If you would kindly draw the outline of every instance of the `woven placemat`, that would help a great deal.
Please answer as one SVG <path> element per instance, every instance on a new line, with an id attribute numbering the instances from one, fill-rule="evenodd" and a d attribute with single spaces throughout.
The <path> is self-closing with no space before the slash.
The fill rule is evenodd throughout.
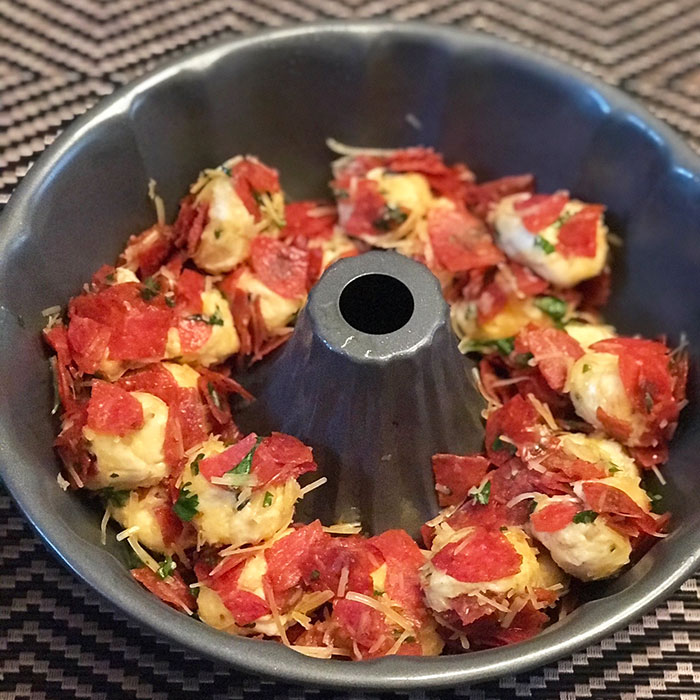
<path id="1" fill-rule="evenodd" d="M 0 207 L 38 155 L 72 119 L 111 91 L 168 57 L 226 36 L 264 28 L 323 19 L 388 17 L 449 24 L 482 31 L 543 52 L 577 66 L 631 93 L 700 149 L 700 6 L 696 0 L 621 0 L 465 0 L 262 0 L 254 3 L 243 0 L 0 0 Z M 161 700 L 191 696 L 217 700 L 228 698 L 287 698 L 298 700 L 321 698 L 392 698 L 361 692 L 337 693 L 294 687 L 249 676 L 204 660 L 142 630 L 114 611 L 52 558 L 0 486 L 0 700 L 81 698 Z M 513 698 L 620 698 L 624 700 L 655 698 L 697 699 L 700 686 L 700 598 L 697 578 L 689 579 L 665 605 L 599 644 L 549 667 L 481 686 L 434 693 L 407 690 L 397 697 L 490 700 Z"/>

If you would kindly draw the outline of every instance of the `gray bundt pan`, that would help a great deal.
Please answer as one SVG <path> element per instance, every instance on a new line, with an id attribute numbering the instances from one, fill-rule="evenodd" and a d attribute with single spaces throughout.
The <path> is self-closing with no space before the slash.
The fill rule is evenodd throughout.
<path id="1" fill-rule="evenodd" d="M 667 334 L 673 342 L 685 331 L 693 348 L 700 346 L 700 162 L 674 133 L 624 95 L 553 61 L 478 35 L 420 25 L 379 23 L 318 25 L 275 31 L 218 45 L 177 60 L 116 93 L 70 127 L 29 171 L 2 216 L 0 246 L 0 473 L 24 513 L 50 547 L 77 575 L 135 620 L 176 643 L 240 669 L 303 684 L 342 688 L 411 689 L 482 681 L 550 662 L 602 638 L 658 603 L 694 571 L 700 560 L 700 468 L 700 402 L 693 374 L 689 399 L 667 470 L 673 531 L 621 578 L 595 587 L 585 605 L 532 640 L 505 648 L 443 658 L 395 657 L 360 663 L 308 659 L 277 644 L 228 637 L 164 606 L 130 579 L 117 545 L 99 545 L 99 516 L 78 494 L 61 492 L 56 483 L 57 464 L 51 446 L 56 426 L 49 417 L 52 393 L 45 352 L 39 338 L 42 308 L 67 301 L 99 265 L 116 257 L 129 234 L 150 224 L 153 215 L 144 193 L 149 176 L 155 178 L 173 216 L 177 203 L 198 170 L 236 153 L 254 153 L 281 170 L 284 189 L 294 198 L 324 195 L 328 172 L 327 135 L 347 143 L 377 146 L 433 145 L 450 160 L 465 160 L 481 178 L 533 171 L 543 192 L 566 187 L 579 197 L 607 204 L 610 223 L 625 243 L 616 259 L 613 297 L 607 314 L 623 333 Z M 432 507 L 426 492 L 428 464 L 415 464 L 396 475 L 395 491 L 404 499 L 415 478 L 420 516 Z M 381 495 L 360 488 L 374 527 L 389 527 L 380 505 L 392 502 L 392 484 L 383 480 Z M 376 431 L 376 421 L 354 419 L 353 430 Z M 341 420 L 333 429 L 340 442 L 347 427 Z M 325 359 L 323 367 L 358 367 Z M 357 401 L 350 390 L 338 400 Z M 295 417 L 277 417 L 293 426 Z M 314 320 L 302 316 L 302 327 Z"/>

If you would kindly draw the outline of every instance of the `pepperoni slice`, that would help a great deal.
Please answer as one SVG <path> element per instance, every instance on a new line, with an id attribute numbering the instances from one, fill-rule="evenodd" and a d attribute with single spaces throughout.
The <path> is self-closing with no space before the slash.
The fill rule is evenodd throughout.
<path id="1" fill-rule="evenodd" d="M 156 507 L 153 512 L 159 527 L 164 542 L 167 547 L 177 542 L 181 535 L 183 530 L 183 521 L 175 515 L 170 504 L 165 503 Z"/>
<path id="2" fill-rule="evenodd" d="M 480 218 L 485 219 L 492 205 L 509 195 L 520 193 L 532 193 L 534 189 L 534 177 L 531 173 L 522 175 L 508 176 L 479 184 L 468 183 L 465 194 L 465 200 L 468 207 Z"/>
<path id="3" fill-rule="evenodd" d="M 258 236 L 252 240 L 250 256 L 252 267 L 259 280 L 274 292 L 286 298 L 295 298 L 302 297 L 306 294 L 309 259 L 308 251 L 303 250 L 287 245 L 281 241 L 265 236 Z"/>
<path id="4" fill-rule="evenodd" d="M 508 291 L 504 289 L 497 276 L 493 281 L 486 286 L 477 299 L 477 321 L 481 326 L 498 315 L 505 307 L 508 301 L 509 296 Z"/>
<path id="5" fill-rule="evenodd" d="M 480 455 L 472 455 L 462 456 L 450 454 L 437 454 L 432 457 L 432 466 L 435 478 L 435 484 L 440 507 L 459 504 L 467 497 L 468 492 L 471 488 L 479 485 L 488 470 L 489 462 L 486 458 Z"/>
<path id="6" fill-rule="evenodd" d="M 312 574 L 315 570 L 313 556 L 316 550 L 330 545 L 331 537 L 323 531 L 320 521 L 316 520 L 310 524 L 298 528 L 288 535 L 279 539 L 265 551 L 267 566 L 266 576 L 270 582 L 275 595 L 282 594 L 298 585 L 303 580 L 307 582 L 312 580 Z"/>
<path id="7" fill-rule="evenodd" d="M 59 324 L 50 329 L 44 331 L 44 337 L 46 341 L 53 349 L 56 353 L 57 357 L 56 367 L 59 398 L 65 412 L 71 411 L 76 405 L 74 389 L 74 379 L 69 369 L 72 363 L 71 354 L 69 348 L 66 328 L 61 324 Z"/>
<path id="8" fill-rule="evenodd" d="M 542 463 L 546 466 L 548 470 L 559 472 L 569 481 L 577 481 L 585 479 L 589 479 L 602 478 L 606 476 L 604 469 L 597 464 L 585 461 L 572 456 L 567 453 L 562 449 L 554 448 L 548 452 Z"/>
<path id="9" fill-rule="evenodd" d="M 558 192 L 550 195 L 542 194 L 534 194 L 514 204 L 514 209 L 520 214 L 523 225 L 529 232 L 536 233 L 556 222 L 569 199 L 568 192 Z"/>
<path id="10" fill-rule="evenodd" d="M 473 583 L 491 581 L 514 575 L 519 572 L 522 561 L 522 557 L 504 535 L 500 532 L 477 527 L 462 540 L 450 543 L 441 549 L 432 559 L 433 565 L 459 581 Z"/>
<path id="11" fill-rule="evenodd" d="M 657 532 L 657 524 L 654 518 L 644 510 L 629 496 L 622 490 L 608 484 L 596 481 L 591 481 L 582 483 L 582 489 L 584 497 L 591 509 L 597 512 L 634 519 L 641 530 L 650 534 Z"/>
<path id="12" fill-rule="evenodd" d="M 380 193 L 378 184 L 372 180 L 361 179 L 355 183 L 350 199 L 347 203 L 343 202 L 343 207 L 350 207 L 350 214 L 344 222 L 344 228 L 347 234 L 354 237 L 373 236 L 378 235 L 373 223 L 381 217 L 386 205 L 384 198 Z"/>
<path id="13" fill-rule="evenodd" d="M 597 242 L 597 231 L 600 218 L 603 211 L 602 205 L 586 205 L 579 211 L 566 220 L 559 229 L 556 249 L 564 258 L 579 257 L 585 257 L 592 258 L 596 256 Z"/>
<path id="14" fill-rule="evenodd" d="M 527 296 L 534 296 L 544 293 L 549 287 L 549 283 L 541 278 L 528 268 L 517 263 L 509 261 L 507 267 L 515 280 L 519 291 Z"/>
<path id="15" fill-rule="evenodd" d="M 131 236 L 123 253 L 123 257 L 131 267 L 135 266 L 143 278 L 153 275 L 167 259 L 171 251 L 173 234 L 169 226 L 156 225 L 147 229 L 140 234 Z"/>
<path id="16" fill-rule="evenodd" d="M 195 601 L 183 579 L 177 571 L 174 572 L 165 579 L 162 579 L 147 567 L 143 567 L 130 570 L 132 577 L 140 583 L 152 593 L 164 602 L 174 607 L 192 611 L 195 607 Z"/>
<path id="17" fill-rule="evenodd" d="M 581 509 L 580 505 L 573 502 L 566 501 L 552 503 L 533 513 L 530 517 L 530 521 L 535 529 L 540 532 L 555 532 L 560 530 L 572 523 L 572 519 Z"/>
<path id="18" fill-rule="evenodd" d="M 270 484 L 282 484 L 307 472 L 314 471 L 316 467 L 311 449 L 292 436 L 273 432 L 270 437 L 263 439 L 253 457 L 251 472 L 256 475 L 259 486 Z"/>
<path id="19" fill-rule="evenodd" d="M 624 444 L 630 439 L 632 432 L 632 426 L 630 422 L 608 414 L 602 407 L 597 407 L 596 416 L 606 433 L 618 441 Z"/>
<path id="20" fill-rule="evenodd" d="M 531 402 L 520 395 L 516 395 L 509 400 L 500 408 L 490 414 L 487 420 L 485 431 L 485 440 L 488 458 L 495 464 L 502 465 L 510 459 L 517 448 L 521 449 L 534 445 L 540 438 L 541 434 L 540 423 L 541 419 Z M 515 444 L 510 444 L 501 439 L 503 436 L 509 439 Z"/>
<path id="21" fill-rule="evenodd" d="M 73 358 L 81 371 L 87 373 L 94 373 L 105 356 L 112 333 L 109 327 L 91 319 L 77 316 L 72 319 L 67 330 L 67 339 Z"/>
<path id="22" fill-rule="evenodd" d="M 551 388 L 559 392 L 563 390 L 571 368 L 576 360 L 585 353 L 578 342 L 564 331 L 552 328 L 543 328 L 530 325 L 518 334 L 516 349 L 521 353 L 530 352 L 543 376 Z"/>
<path id="23" fill-rule="evenodd" d="M 475 269 L 493 266 L 504 260 L 503 254 L 495 245 L 483 222 L 464 209 L 453 209 L 443 206 L 437 206 L 430 209 L 427 218 L 428 233 L 435 257 L 440 266 L 451 272 L 469 271 Z"/>
<path id="24" fill-rule="evenodd" d="M 121 437 L 144 426 L 144 416 L 142 407 L 139 401 L 127 391 L 117 385 L 94 379 L 91 394 L 87 409 L 87 423 L 88 427 L 98 432 L 117 435 Z"/>
<path id="25" fill-rule="evenodd" d="M 202 300 L 201 296 L 205 289 L 205 276 L 193 270 L 187 268 L 182 270 L 176 285 L 176 305 L 192 313 L 201 313 L 202 309 Z"/>
<path id="26" fill-rule="evenodd" d="M 496 610 L 492 606 L 483 604 L 480 600 L 473 596 L 467 595 L 460 595 L 449 604 L 451 608 L 457 615 L 462 624 L 466 626 L 485 616 L 493 614 Z"/>
<path id="27" fill-rule="evenodd" d="M 165 402 L 170 406 L 177 401 L 178 385 L 172 374 L 162 364 L 154 364 L 137 371 L 129 373 L 118 380 L 118 385 L 128 391 L 138 391 L 150 393 Z"/>
<path id="28" fill-rule="evenodd" d="M 305 201 L 293 202 L 285 205 L 285 227 L 283 231 L 285 242 L 295 245 L 302 245 L 310 241 L 327 240 L 332 236 L 337 217 L 334 204 L 320 201 L 307 200 Z M 324 212 L 321 216 L 315 214 L 318 212 Z"/>
<path id="29" fill-rule="evenodd" d="M 204 204 L 195 205 L 194 200 L 192 196 L 188 196 L 181 201 L 180 207 L 177 218 L 173 226 L 173 230 L 174 244 L 179 248 L 183 248 L 188 256 L 193 255 L 198 245 L 205 227 L 208 220 L 208 205 Z"/>
<path id="30" fill-rule="evenodd" d="M 373 656 L 380 656 L 386 651 L 385 647 L 393 644 L 394 640 L 386 623 L 384 616 L 378 611 L 358 602 L 344 599 L 340 599 L 335 604 L 333 610 L 333 618 L 345 634 L 361 650 L 363 659 Z"/>
<path id="31" fill-rule="evenodd" d="M 263 164 L 256 159 L 244 158 L 231 168 L 231 179 L 234 189 L 250 214 L 258 220 L 260 219 L 260 208 L 256 196 L 265 193 L 274 193 L 280 191 L 279 177 L 277 171 Z"/>
<path id="32" fill-rule="evenodd" d="M 535 609 L 530 603 L 518 612 L 507 629 L 503 627 L 496 616 L 484 617 L 469 625 L 467 632 L 470 642 L 475 649 L 491 648 L 516 643 L 533 637 L 540 632 L 549 619 L 545 613 Z"/>
<path id="33" fill-rule="evenodd" d="M 199 464 L 200 474 L 210 481 L 212 477 L 221 477 L 227 472 L 236 467 L 253 448 L 256 444 L 258 436 L 254 433 L 251 433 L 238 442 L 220 453 L 203 459 Z"/>
<path id="34" fill-rule="evenodd" d="M 195 353 L 202 349 L 210 339 L 213 332 L 213 326 L 203 320 L 185 317 L 180 319 L 177 324 L 177 329 L 180 347 L 180 352 L 184 354 Z"/>
<path id="35" fill-rule="evenodd" d="M 232 615 L 237 625 L 246 625 L 254 622 L 261 617 L 269 613 L 270 609 L 266 601 L 253 593 L 240 588 L 238 584 L 245 562 L 240 562 L 238 565 L 208 581 L 209 587 L 218 594 L 222 602 Z"/>

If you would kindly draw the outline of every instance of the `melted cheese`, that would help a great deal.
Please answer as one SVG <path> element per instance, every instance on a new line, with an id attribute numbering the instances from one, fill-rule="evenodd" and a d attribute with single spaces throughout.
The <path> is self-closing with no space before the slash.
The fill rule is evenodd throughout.
<path id="1" fill-rule="evenodd" d="M 380 192 L 389 206 L 406 209 L 420 217 L 424 217 L 433 202 L 433 198 L 429 183 L 423 175 L 416 173 L 410 173 L 392 174 L 381 168 L 376 168 L 367 173 L 367 179 L 374 180 L 378 184 Z"/>
<path id="2" fill-rule="evenodd" d="M 603 324 L 592 324 L 577 322 L 568 322 L 564 328 L 567 334 L 576 340 L 582 347 L 585 350 L 591 345 L 598 341 L 615 337 L 616 335 L 615 329 L 611 326 Z"/>
<path id="3" fill-rule="evenodd" d="M 524 327 L 531 323 L 541 326 L 551 325 L 551 321 L 548 316 L 534 305 L 532 298 L 520 299 L 511 296 L 504 308 L 495 316 L 479 326 L 475 333 L 475 339 L 484 340 L 507 338 L 517 335 Z"/>
<path id="4" fill-rule="evenodd" d="M 123 507 L 119 508 L 112 506 L 112 516 L 126 529 L 138 527 L 138 531 L 134 533 L 134 537 L 144 546 L 154 552 L 161 553 L 172 552 L 164 543 L 158 519 L 155 514 L 155 509 L 168 503 L 165 493 L 161 487 L 157 486 L 144 490 L 131 492 L 129 499 Z"/>
<path id="5" fill-rule="evenodd" d="M 583 581 L 590 581 L 610 577 L 616 573 L 629 562 L 631 547 L 629 539 L 606 525 L 603 519 L 599 517 L 590 523 L 572 523 L 555 532 L 539 532 L 532 526 L 532 535 L 547 548 L 556 564 L 569 574 Z M 552 503 L 567 499 L 567 497 L 558 496 L 552 497 L 542 496 L 537 499 L 536 511 L 541 509 Z"/>
<path id="6" fill-rule="evenodd" d="M 268 331 L 272 332 L 287 326 L 305 303 L 305 297 L 293 299 L 283 297 L 267 287 L 248 270 L 245 270 L 238 279 L 237 286 L 253 297 L 259 299 L 261 313 Z"/>
<path id="7" fill-rule="evenodd" d="M 173 377 L 180 388 L 197 388 L 200 374 L 190 366 L 169 362 L 163 362 L 162 365 Z"/>
<path id="8" fill-rule="evenodd" d="M 83 434 L 88 443 L 88 449 L 95 457 L 97 473 L 89 484 L 89 488 L 102 488 L 108 486 L 121 489 L 128 489 L 155 484 L 169 474 L 164 455 L 165 430 L 168 417 L 168 407 L 162 400 L 150 394 L 142 392 L 131 392 L 132 396 L 138 400 L 142 407 L 144 416 L 144 426 L 121 437 L 96 431 L 87 427 L 83 427 Z"/>
<path id="9" fill-rule="evenodd" d="M 135 273 L 131 270 L 125 267 L 116 267 L 114 271 L 114 283 L 117 284 L 140 282 Z"/>
<path id="10" fill-rule="evenodd" d="M 212 325 L 210 335 L 206 343 L 196 351 L 188 353 L 182 353 L 179 335 L 177 328 L 170 328 L 167 336 L 166 353 L 167 358 L 177 358 L 186 363 L 196 363 L 205 367 L 221 363 L 236 353 L 240 347 L 240 340 L 236 330 L 228 303 L 221 293 L 216 288 L 201 293 L 202 305 L 202 316 L 209 317 L 215 314 L 222 320 L 222 325 Z"/>
<path id="11" fill-rule="evenodd" d="M 214 171 L 209 181 L 200 191 L 196 199 L 196 204 L 208 204 L 208 220 L 194 255 L 193 259 L 197 266 L 213 274 L 230 271 L 247 258 L 250 248 L 250 242 L 257 232 L 255 219 L 248 211 L 233 187 L 229 178 L 225 174 Z"/>
<path id="12" fill-rule="evenodd" d="M 517 194 L 502 199 L 495 208 L 492 215 L 492 222 L 496 231 L 496 242 L 510 258 L 529 267 L 543 278 L 560 287 L 571 287 L 586 279 L 594 277 L 602 272 L 608 255 L 607 229 L 601 219 L 596 230 L 596 252 L 594 258 L 578 256 L 565 257 L 557 251 L 547 253 L 536 244 L 538 234 L 553 246 L 557 244 L 559 232 L 559 225 L 555 223 L 534 234 L 523 225 L 521 217 L 514 207 L 516 202 L 529 197 L 529 195 Z M 585 203 L 573 199 L 565 205 L 561 215 L 570 216 L 582 209 Z"/>
<path id="13" fill-rule="evenodd" d="M 635 445 L 644 429 L 643 419 L 635 415 L 620 378 L 618 356 L 607 353 L 586 353 L 572 365 L 565 390 L 569 392 L 575 410 L 578 415 L 596 428 L 602 431 L 603 427 L 597 416 L 597 408 L 602 408 L 608 415 L 628 422 L 632 427 L 632 434 L 626 444 Z"/>

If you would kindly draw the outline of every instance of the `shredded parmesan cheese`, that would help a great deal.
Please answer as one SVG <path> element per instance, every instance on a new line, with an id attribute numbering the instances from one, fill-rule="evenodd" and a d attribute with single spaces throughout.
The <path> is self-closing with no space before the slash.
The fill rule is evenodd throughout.
<path id="1" fill-rule="evenodd" d="M 106 544 L 107 527 L 112 514 L 111 509 L 109 505 L 107 505 L 102 519 L 100 528 L 101 534 L 101 543 L 104 547 Z"/>
<path id="2" fill-rule="evenodd" d="M 78 488 L 84 488 L 84 483 L 73 466 L 68 462 L 65 466 L 68 471 L 73 478 L 75 483 Z"/>
<path id="3" fill-rule="evenodd" d="M 336 647 L 294 645 L 290 645 L 290 648 L 304 655 L 315 658 L 329 659 L 333 656 L 350 656 L 346 651 Z"/>
<path id="4" fill-rule="evenodd" d="M 360 522 L 354 522 L 352 523 L 341 523 L 329 526 L 324 526 L 323 528 L 324 532 L 337 535 L 352 535 L 361 534 L 362 526 Z"/>
<path id="5" fill-rule="evenodd" d="M 527 398 L 543 419 L 548 426 L 553 430 L 558 430 L 559 427 L 554 418 L 548 405 L 543 403 L 532 394 L 528 392 Z"/>
<path id="6" fill-rule="evenodd" d="M 364 604 L 380 612 L 388 619 L 395 623 L 403 629 L 413 631 L 414 627 L 412 623 L 393 609 L 385 602 L 376 600 L 368 596 L 350 590 L 345 597 L 348 600 Z"/>
<path id="7" fill-rule="evenodd" d="M 64 491 L 65 491 L 69 488 L 70 484 L 66 479 L 64 479 L 60 472 L 58 473 L 57 474 L 57 482 L 60 488 Z"/>
<path id="8" fill-rule="evenodd" d="M 140 530 L 140 526 L 136 525 L 129 528 L 123 530 L 116 535 L 117 541 L 122 541 L 130 537 L 135 534 L 137 534 Z"/>
<path id="9" fill-rule="evenodd" d="M 517 495 L 511 499 L 506 503 L 506 508 L 509 509 L 513 507 L 519 503 L 525 500 L 537 498 L 539 496 L 544 495 L 538 492 L 526 492 L 521 494 Z"/>
<path id="10" fill-rule="evenodd" d="M 51 306 L 46 308 L 41 311 L 41 315 L 44 317 L 48 317 L 60 314 L 61 310 L 61 307 L 57 305 Z"/>
<path id="11" fill-rule="evenodd" d="M 293 611 L 291 614 L 292 619 L 303 627 L 308 630 L 311 625 L 311 619 L 306 615 L 297 611 Z"/>
<path id="12" fill-rule="evenodd" d="M 377 156 L 389 156 L 395 153 L 396 149 L 361 147 L 355 147 L 344 144 L 329 136 L 326 140 L 327 147 L 336 154 L 346 156 L 368 155 Z"/>
<path id="13" fill-rule="evenodd" d="M 349 577 L 349 566 L 344 566 L 340 573 L 338 588 L 337 593 L 337 597 L 340 598 L 344 597 Z"/>
<path id="14" fill-rule="evenodd" d="M 272 616 L 280 638 L 285 646 L 289 647 L 291 646 L 289 641 L 275 600 L 274 593 L 270 584 L 266 577 L 263 577 L 262 584 L 266 599 L 271 611 Z"/>
<path id="15" fill-rule="evenodd" d="M 652 465 L 651 469 L 656 476 L 659 481 L 661 485 L 666 485 L 667 483 L 666 479 L 664 477 L 661 472 L 658 468 L 657 465 Z"/>
<path id="16" fill-rule="evenodd" d="M 299 497 L 302 498 L 307 494 L 319 487 L 323 485 L 328 481 L 327 477 L 322 477 L 302 488 L 300 491 Z"/>
<path id="17" fill-rule="evenodd" d="M 411 636 L 408 630 L 404 630 L 392 647 L 388 650 L 386 654 L 387 656 L 394 655 L 398 652 L 400 648 L 409 636 Z"/>
<path id="18" fill-rule="evenodd" d="M 157 185 L 155 180 L 151 177 L 148 184 L 148 196 L 154 204 L 156 212 L 157 222 L 159 226 L 164 226 L 166 221 L 165 212 L 165 208 L 163 200 L 157 193 L 156 190 Z"/>
<path id="19" fill-rule="evenodd" d="M 142 562 L 155 573 L 158 573 L 159 565 L 141 545 L 135 537 L 131 536 L 125 538 L 133 550 Z"/>

